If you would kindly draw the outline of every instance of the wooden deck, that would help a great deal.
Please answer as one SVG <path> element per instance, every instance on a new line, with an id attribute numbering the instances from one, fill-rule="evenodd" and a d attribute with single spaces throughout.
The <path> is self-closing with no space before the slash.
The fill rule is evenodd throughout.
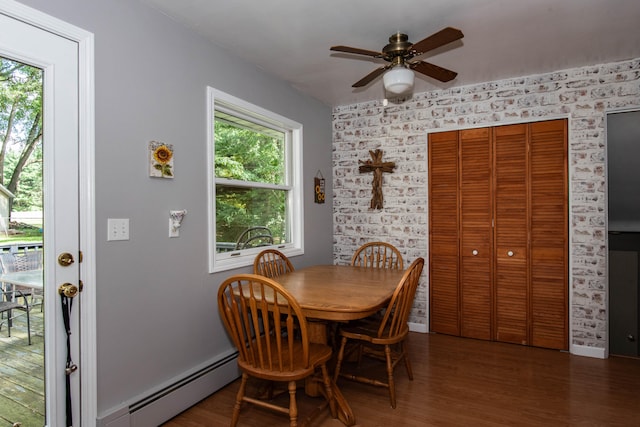
<path id="1" fill-rule="evenodd" d="M 0 333 L 0 425 L 12 425 L 18 422 L 24 427 L 30 427 L 43 426 L 45 421 L 44 406 L 44 332 L 43 314 L 37 307 L 30 312 L 32 345 L 28 345 L 26 326 L 26 316 L 21 316 L 15 320 L 11 332 L 11 338 L 7 338 L 7 324 L 3 324 Z"/>

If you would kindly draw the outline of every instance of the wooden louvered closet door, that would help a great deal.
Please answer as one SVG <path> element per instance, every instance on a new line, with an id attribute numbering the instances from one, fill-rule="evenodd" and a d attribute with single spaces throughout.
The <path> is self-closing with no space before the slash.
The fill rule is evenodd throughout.
<path id="1" fill-rule="evenodd" d="M 488 340 L 492 338 L 492 266 L 493 254 L 492 235 L 491 170 L 491 135 L 490 128 L 459 131 L 460 147 L 459 163 L 460 167 L 460 291 L 461 336 Z"/>
<path id="2" fill-rule="evenodd" d="M 527 125 L 512 125 L 494 128 L 495 196 L 495 288 L 495 336 L 498 341 L 522 344 L 528 344 L 528 274 L 528 253 L 527 249 L 528 235 L 527 158 Z"/>
<path id="3" fill-rule="evenodd" d="M 568 244 L 567 135 L 566 120 L 551 121 L 429 134 L 430 331 L 477 338 L 559 349 L 568 349 Z"/>
<path id="4" fill-rule="evenodd" d="M 430 331 L 454 335 L 460 335 L 458 273 L 459 264 L 458 241 L 458 136 L 457 132 L 444 132 L 430 135 L 429 140 L 429 187 L 430 199 L 437 202 L 430 202 L 429 209 L 429 223 L 430 245 L 429 257 L 430 297 Z"/>
<path id="5" fill-rule="evenodd" d="M 531 272 L 530 316 L 531 322 L 531 345 L 535 346 L 562 349 L 568 349 L 568 252 L 567 149 L 567 120 L 548 121 L 530 124 L 530 194 L 531 240 L 530 244 Z"/>

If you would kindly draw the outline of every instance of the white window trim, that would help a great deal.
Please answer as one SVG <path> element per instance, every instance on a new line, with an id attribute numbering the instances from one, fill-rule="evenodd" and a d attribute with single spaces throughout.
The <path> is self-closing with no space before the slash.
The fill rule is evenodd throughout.
<path id="1" fill-rule="evenodd" d="M 259 116 L 266 122 L 291 130 L 291 158 L 286 160 L 290 163 L 291 173 L 289 185 L 293 188 L 289 202 L 288 211 L 291 215 L 287 225 L 291 228 L 291 243 L 270 246 L 279 250 L 289 257 L 304 254 L 304 212 L 302 176 L 303 156 L 302 125 L 296 122 L 213 88 L 207 87 L 207 139 L 208 203 L 208 235 L 209 273 L 219 272 L 252 265 L 255 257 L 264 247 L 255 248 L 223 253 L 216 253 L 216 220 L 215 216 L 216 190 L 216 182 L 230 182 L 226 179 L 220 179 L 216 180 L 214 168 L 215 145 L 214 118 L 216 100 L 223 103 Z"/>

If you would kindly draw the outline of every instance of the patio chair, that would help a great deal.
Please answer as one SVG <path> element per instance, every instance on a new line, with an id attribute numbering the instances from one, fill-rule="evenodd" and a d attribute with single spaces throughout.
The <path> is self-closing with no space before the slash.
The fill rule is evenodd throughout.
<path id="1" fill-rule="evenodd" d="M 411 310 L 417 286 L 424 264 L 424 258 L 417 258 L 403 275 L 382 317 L 375 315 L 365 319 L 351 322 L 341 327 L 338 333 L 341 338 L 341 342 L 334 373 L 334 382 L 340 377 L 376 386 L 386 387 L 389 391 L 391 406 L 396 408 L 396 400 L 395 383 L 393 374 L 395 366 L 403 360 L 409 379 L 413 379 L 412 371 L 406 341 L 409 330 L 408 323 L 408 317 Z M 357 351 L 358 366 L 365 355 L 386 362 L 386 382 L 366 375 L 368 373 L 346 373 L 341 371 L 345 354 L 345 348 L 350 340 L 354 345 L 350 346 L 350 351 Z"/>
<path id="2" fill-rule="evenodd" d="M 388 268 L 402 270 L 403 268 L 403 260 L 402 255 L 396 247 L 388 243 L 377 241 L 363 244 L 362 246 L 357 249 L 352 257 L 351 262 L 351 266 L 360 266 L 374 268 Z"/>
<path id="3" fill-rule="evenodd" d="M 274 241 L 272 234 L 269 228 L 264 226 L 253 226 L 255 227 L 250 227 L 243 231 L 238 237 L 236 241 L 236 250 L 263 246 L 273 245 Z"/>
<path id="4" fill-rule="evenodd" d="M 266 249 L 259 253 L 254 260 L 253 269 L 253 273 L 256 274 L 271 278 L 276 278 L 281 275 L 295 270 L 288 257 L 281 252 L 275 249 Z"/>
<path id="5" fill-rule="evenodd" d="M 309 378 L 315 379 L 316 370 L 320 370 L 323 386 L 324 396 L 329 404 L 333 418 L 337 416 L 331 381 L 326 364 L 332 356 L 331 346 L 309 342 L 307 320 L 300 306 L 291 294 L 275 281 L 260 275 L 245 274 L 228 277 L 219 287 L 218 296 L 219 311 L 226 329 L 238 350 L 237 364 L 243 374 L 237 395 L 232 417 L 231 426 L 237 426 L 242 403 L 246 402 L 284 414 L 288 414 L 291 426 L 297 426 L 298 411 L 296 399 L 297 381 Z M 286 383 L 289 395 L 289 407 L 277 405 L 273 402 L 246 395 L 246 388 L 249 377 L 269 381 Z M 280 320 L 283 315 L 287 318 L 283 325 Z"/>
<path id="6" fill-rule="evenodd" d="M 13 321 L 17 318 L 23 315 L 26 315 L 28 342 L 31 346 L 30 321 L 29 312 L 31 308 L 29 305 L 27 296 L 23 294 L 20 290 L 11 290 L 7 291 L 1 291 L 0 308 L 0 313 L 7 313 L 7 317 L 0 320 L 0 330 L 5 322 L 7 323 L 8 337 L 11 337 L 11 329 Z M 16 311 L 22 313 L 16 315 Z"/>
<path id="7" fill-rule="evenodd" d="M 41 269 L 43 265 L 43 254 L 42 250 L 29 250 L 31 251 L 9 252 L 4 252 L 0 254 L 0 263 L 4 271 L 7 272 L 21 271 L 37 269 Z"/>
<path id="8" fill-rule="evenodd" d="M 39 250 L 24 251 L 12 253 L 13 252 L 6 252 L 0 253 L 0 273 L 8 273 L 20 271 L 43 269 L 43 253 L 40 248 Z M 41 290 L 34 289 L 16 285 L 13 287 L 20 290 L 24 296 L 28 296 L 31 300 L 30 305 L 31 307 L 39 305 L 42 312 L 43 304 L 43 295 Z M 3 286 L 3 290 L 11 290 L 11 287 Z"/>

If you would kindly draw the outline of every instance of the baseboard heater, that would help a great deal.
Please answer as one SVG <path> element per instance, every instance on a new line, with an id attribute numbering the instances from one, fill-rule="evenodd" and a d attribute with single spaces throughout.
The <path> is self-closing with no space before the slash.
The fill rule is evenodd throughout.
<path id="1" fill-rule="evenodd" d="M 172 418 L 233 381 L 239 377 L 239 371 L 237 367 L 237 352 L 234 352 L 168 385 L 161 388 L 145 397 L 98 421 L 98 426 L 111 427 L 155 427 Z"/>

